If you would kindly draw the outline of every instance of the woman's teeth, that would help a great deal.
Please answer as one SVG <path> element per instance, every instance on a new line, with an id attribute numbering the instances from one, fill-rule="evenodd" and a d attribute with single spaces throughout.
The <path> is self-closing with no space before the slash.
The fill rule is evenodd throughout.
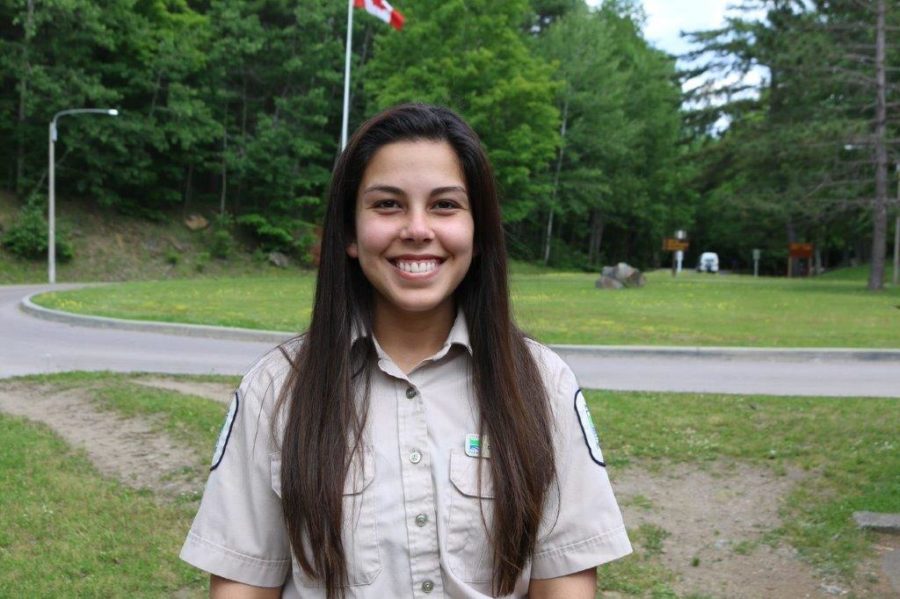
<path id="1" fill-rule="evenodd" d="M 403 261 L 397 260 L 396 265 L 397 267 L 405 272 L 417 274 L 420 273 L 424 273 L 432 271 L 437 267 L 437 260 L 417 261 Z"/>

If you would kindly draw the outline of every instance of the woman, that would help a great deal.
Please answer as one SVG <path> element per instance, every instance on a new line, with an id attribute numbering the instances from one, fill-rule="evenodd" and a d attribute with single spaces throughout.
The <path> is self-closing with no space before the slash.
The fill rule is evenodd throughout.
<path id="1" fill-rule="evenodd" d="M 596 565 L 623 556 L 631 550 L 609 483 L 590 415 L 571 370 L 550 350 L 528 339 L 512 323 L 508 295 L 505 245 L 493 174 L 476 134 L 450 110 L 424 105 L 402 105 L 375 116 L 356 132 L 336 165 L 330 189 L 313 315 L 308 333 L 262 359 L 241 382 L 218 443 L 202 504 L 181 554 L 183 559 L 212 574 L 211 595 L 223 597 L 480 597 L 489 596 L 593 598 Z"/>

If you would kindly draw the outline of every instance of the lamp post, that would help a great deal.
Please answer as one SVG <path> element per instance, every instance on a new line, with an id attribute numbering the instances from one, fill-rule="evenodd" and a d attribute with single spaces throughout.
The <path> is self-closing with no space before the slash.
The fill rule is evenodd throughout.
<path id="1" fill-rule="evenodd" d="M 114 116 L 118 116 L 118 110 L 114 109 L 65 109 L 56 113 L 49 125 L 49 138 L 48 201 L 48 279 L 50 284 L 56 283 L 55 228 L 55 143 L 57 139 L 57 120 L 62 116 L 87 113 Z"/>
<path id="2" fill-rule="evenodd" d="M 895 288 L 898 284 L 898 278 L 900 278 L 900 161 L 895 166 L 895 170 L 897 177 L 897 203 L 895 221 L 894 249 L 892 283 Z"/>

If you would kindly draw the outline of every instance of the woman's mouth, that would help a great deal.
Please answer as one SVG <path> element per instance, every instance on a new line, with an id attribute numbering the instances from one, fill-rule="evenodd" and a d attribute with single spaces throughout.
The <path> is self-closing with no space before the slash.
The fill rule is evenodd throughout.
<path id="1" fill-rule="evenodd" d="M 412 259 L 397 259 L 391 260 L 395 267 L 404 272 L 411 274 L 425 274 L 434 271 L 440 263 L 439 259 L 433 258 L 416 260 Z"/>

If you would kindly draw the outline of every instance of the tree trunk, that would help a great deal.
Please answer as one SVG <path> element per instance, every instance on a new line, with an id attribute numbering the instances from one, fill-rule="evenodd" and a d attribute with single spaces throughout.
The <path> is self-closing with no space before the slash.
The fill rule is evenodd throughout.
<path id="1" fill-rule="evenodd" d="M 604 229 L 604 223 L 599 210 L 595 209 L 591 211 L 590 232 L 588 255 L 589 264 L 596 265 L 599 259 L 599 255 Z"/>
<path id="2" fill-rule="evenodd" d="M 34 0 L 28 0 L 26 19 L 23 38 L 23 72 L 19 88 L 18 125 L 16 167 L 14 188 L 19 195 L 24 187 L 25 167 L 25 124 L 27 116 L 27 106 L 28 86 L 31 74 L 30 53 L 30 45 L 34 32 Z"/>
<path id="3" fill-rule="evenodd" d="M 221 179 L 220 202 L 220 215 L 224 215 L 225 211 L 227 191 L 227 164 L 226 157 L 228 136 L 227 125 L 227 107 L 226 109 L 226 117 L 223 123 L 222 153 L 221 160 Z"/>
<path id="4" fill-rule="evenodd" d="M 886 202 L 887 198 L 887 155 L 885 143 L 886 131 L 886 82 L 885 59 L 885 0 L 877 0 L 876 47 L 875 65 L 876 69 L 876 94 L 875 133 L 874 137 L 876 166 L 875 181 L 875 198 L 873 208 L 873 234 L 870 273 L 868 284 L 868 290 L 883 290 L 883 280 L 885 269 L 887 218 Z"/>
<path id="5" fill-rule="evenodd" d="M 187 170 L 185 186 L 183 201 L 184 199 L 184 206 L 187 207 L 191 201 L 192 195 L 192 186 L 193 168 L 193 164 L 189 164 Z"/>
<path id="6" fill-rule="evenodd" d="M 559 152 L 554 175 L 554 180 L 548 216 L 543 261 L 546 266 L 549 262 L 552 234 L 553 222 L 558 192 L 560 173 L 564 155 L 569 101 L 567 97 L 564 103 L 560 135 L 561 135 Z"/>

